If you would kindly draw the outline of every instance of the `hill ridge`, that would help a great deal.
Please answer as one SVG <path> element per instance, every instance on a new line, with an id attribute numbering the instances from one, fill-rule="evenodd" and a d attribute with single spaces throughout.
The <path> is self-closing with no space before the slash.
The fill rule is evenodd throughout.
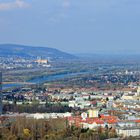
<path id="1" fill-rule="evenodd" d="M 18 44 L 14 44 L 6 43 L 4 44 L 0 44 L 0 56 L 13 56 L 28 57 L 36 57 L 38 56 L 47 58 L 46 57 L 56 58 L 59 59 L 57 58 L 70 59 L 75 58 L 77 57 L 73 55 L 66 52 L 61 51 L 55 48 L 46 47 L 38 46 L 24 45 Z"/>

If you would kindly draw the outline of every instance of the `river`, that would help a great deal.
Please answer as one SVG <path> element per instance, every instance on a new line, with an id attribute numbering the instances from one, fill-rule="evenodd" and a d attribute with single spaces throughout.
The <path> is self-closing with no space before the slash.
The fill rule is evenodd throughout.
<path id="1" fill-rule="evenodd" d="M 78 72 L 74 73 L 65 73 L 61 74 L 51 75 L 47 76 L 47 75 L 37 77 L 32 79 L 33 80 L 26 81 L 26 83 L 29 82 L 29 83 L 40 84 L 46 82 L 58 80 L 62 80 L 61 79 L 73 77 L 79 75 L 85 74 L 88 72 Z M 23 86 L 23 84 L 13 83 L 15 84 L 5 84 L 3 85 L 3 89 L 13 88 L 16 87 Z"/>

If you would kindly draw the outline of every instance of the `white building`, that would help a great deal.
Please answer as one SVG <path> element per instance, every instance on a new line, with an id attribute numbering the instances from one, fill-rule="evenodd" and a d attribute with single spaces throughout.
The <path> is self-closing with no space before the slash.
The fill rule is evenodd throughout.
<path id="1" fill-rule="evenodd" d="M 127 137 L 131 136 L 135 137 L 133 136 L 140 136 L 140 127 L 120 127 L 116 128 L 116 131 L 119 136 Z"/>
<path id="2" fill-rule="evenodd" d="M 96 109 L 90 109 L 92 110 L 88 110 L 89 118 L 91 118 L 98 117 L 99 113 L 100 112 Z"/>

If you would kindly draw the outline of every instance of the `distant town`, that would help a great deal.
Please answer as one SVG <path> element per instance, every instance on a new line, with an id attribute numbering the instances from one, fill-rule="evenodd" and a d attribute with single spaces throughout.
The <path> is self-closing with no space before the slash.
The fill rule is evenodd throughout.
<path id="1" fill-rule="evenodd" d="M 1 85 L 3 88 L 1 96 L 1 101 L 0 108 L 1 112 L 0 121 L 0 129 L 5 132 L 7 131 L 9 134 L 18 138 L 35 139 L 32 135 L 36 136 L 40 140 L 45 137 L 45 139 L 53 139 L 59 135 L 61 139 L 81 139 L 79 140 L 88 139 L 103 140 L 107 139 L 114 140 L 119 140 L 140 139 L 140 71 L 140 65 L 138 64 L 111 63 L 105 64 L 106 63 L 97 64 L 89 60 L 65 60 L 61 64 L 62 60 L 44 59 L 39 57 L 35 58 L 14 57 L 16 56 L 8 58 L 0 57 L 1 81 Z M 36 134 L 28 123 L 25 123 L 25 127 L 18 125 L 24 121 L 26 122 L 30 121 L 36 121 L 31 123 L 37 127 L 42 124 L 42 132 L 39 132 L 38 128 L 36 128 Z M 65 130 L 67 134 L 69 130 L 72 134 L 66 136 L 63 134 L 60 136 L 61 131 Z M 47 124 L 52 130 L 43 129 Z M 61 122 L 61 127 L 56 127 L 56 123 Z M 0 137 L 4 139 L 5 135 L 1 132 Z M 13 127 L 15 128 L 16 134 L 14 133 Z M 51 120 L 52 124 L 48 124 Z M 41 123 L 45 122 L 45 124 Z M 53 122 L 54 126 L 52 126 Z M 56 130 L 54 130 L 55 126 Z"/>

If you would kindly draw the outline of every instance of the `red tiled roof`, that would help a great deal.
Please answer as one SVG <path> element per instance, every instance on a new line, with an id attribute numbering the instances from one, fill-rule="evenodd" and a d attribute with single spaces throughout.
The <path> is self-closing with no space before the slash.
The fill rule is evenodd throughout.
<path id="1" fill-rule="evenodd" d="M 112 119 L 117 119 L 117 117 L 116 116 L 104 115 L 100 115 L 101 117 L 101 119 L 109 120 Z"/>
<path id="2" fill-rule="evenodd" d="M 119 122 L 115 119 L 115 121 L 113 118 L 112 120 L 108 120 L 107 123 L 112 124 Z"/>
<path id="3" fill-rule="evenodd" d="M 67 118 L 69 122 L 75 124 L 76 125 L 80 125 L 82 123 L 86 123 L 90 124 L 94 123 L 99 124 L 104 124 L 105 122 L 111 124 L 117 123 L 118 121 L 118 120 L 116 116 L 111 116 L 107 115 L 109 116 L 101 115 L 101 118 L 95 117 L 97 118 L 86 118 L 84 121 L 81 116 L 76 116 L 72 117 L 72 116 Z M 140 123 L 140 120 L 139 121 Z"/>
<path id="4" fill-rule="evenodd" d="M 95 123 L 98 124 L 104 124 L 104 121 L 102 120 L 96 120 Z"/>
<path id="5" fill-rule="evenodd" d="M 133 122 L 140 123 L 140 120 L 136 120 Z"/>

